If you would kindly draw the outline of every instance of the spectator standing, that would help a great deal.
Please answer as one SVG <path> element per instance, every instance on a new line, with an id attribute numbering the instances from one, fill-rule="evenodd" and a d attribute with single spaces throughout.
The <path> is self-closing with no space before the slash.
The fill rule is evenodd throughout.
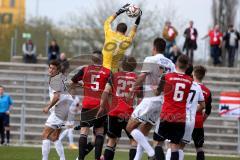
<path id="1" fill-rule="evenodd" d="M 211 57 L 213 60 L 213 64 L 214 66 L 222 64 L 221 63 L 220 59 L 221 53 L 222 41 L 223 35 L 220 31 L 220 29 L 219 25 L 215 25 L 215 27 L 211 30 L 209 31 L 208 35 L 204 36 L 203 39 L 207 38 L 208 37 L 210 38 L 210 42 L 209 40 L 210 46 L 210 51 Z"/>
<path id="2" fill-rule="evenodd" d="M 169 53 L 171 47 L 176 44 L 176 40 L 175 40 L 178 34 L 177 30 L 172 26 L 170 21 L 166 21 L 165 24 L 162 34 L 162 35 L 166 42 L 166 47 L 165 56 L 167 57 Z"/>
<path id="3" fill-rule="evenodd" d="M 171 61 L 175 64 L 179 56 L 183 54 L 181 52 L 178 46 L 177 48 L 177 45 L 174 45 L 172 48 L 172 50 L 169 55 L 170 56 L 166 58 L 170 58 L 168 59 L 173 60 Z"/>
<path id="4" fill-rule="evenodd" d="M 70 65 L 68 59 L 66 58 L 66 54 L 65 53 L 61 53 L 59 59 L 60 64 L 61 68 L 61 73 L 65 74 L 69 68 Z"/>
<path id="5" fill-rule="evenodd" d="M 189 27 L 185 29 L 184 33 L 185 41 L 183 49 L 183 52 L 186 48 L 186 54 L 189 58 L 190 59 L 190 63 L 193 64 L 194 58 L 194 50 L 198 49 L 197 48 L 197 40 L 198 34 L 197 29 L 193 27 L 194 22 L 192 21 L 189 22 Z"/>
<path id="6" fill-rule="evenodd" d="M 13 102 L 10 96 L 9 95 L 4 93 L 4 87 L 2 86 L 0 86 L 0 122 L 1 144 L 5 144 L 5 134 L 6 134 L 7 142 L 6 144 L 9 144 L 10 142 L 10 127 L 9 123 L 10 115 L 10 111 L 12 107 Z"/>
<path id="7" fill-rule="evenodd" d="M 23 44 L 22 49 L 23 55 L 23 59 L 24 63 L 35 63 L 37 62 L 36 53 L 36 47 L 34 43 L 33 43 L 31 39 L 29 40 L 25 43 Z"/>
<path id="8" fill-rule="evenodd" d="M 238 31 L 234 29 L 233 25 L 229 25 L 229 29 L 228 30 L 224 35 L 225 47 L 228 53 L 228 67 L 233 67 L 234 65 L 235 55 L 239 45 L 240 35 Z"/>
<path id="9" fill-rule="evenodd" d="M 52 40 L 50 45 L 48 49 L 48 64 L 51 60 L 55 60 L 59 59 L 60 51 L 60 49 L 58 45 L 56 40 Z"/>

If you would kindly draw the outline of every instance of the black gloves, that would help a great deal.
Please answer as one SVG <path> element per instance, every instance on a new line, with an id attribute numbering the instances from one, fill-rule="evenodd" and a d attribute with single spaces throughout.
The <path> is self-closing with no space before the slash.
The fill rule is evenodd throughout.
<path id="1" fill-rule="evenodd" d="M 140 9 L 140 13 L 135 22 L 135 26 L 136 24 L 138 26 L 140 23 L 142 12 Z"/>
<path id="2" fill-rule="evenodd" d="M 128 6 L 131 4 L 126 3 L 128 4 L 126 4 L 117 11 L 116 14 L 117 16 L 123 13 L 128 10 Z"/>

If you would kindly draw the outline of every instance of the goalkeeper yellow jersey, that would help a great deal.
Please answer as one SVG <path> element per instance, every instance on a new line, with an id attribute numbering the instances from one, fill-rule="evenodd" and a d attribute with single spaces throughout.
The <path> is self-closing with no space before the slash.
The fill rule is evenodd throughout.
<path id="1" fill-rule="evenodd" d="M 103 55 L 103 66 L 109 69 L 113 72 L 117 72 L 119 67 L 119 63 L 124 56 L 124 55 L 126 51 L 132 43 L 134 37 L 136 33 L 136 29 L 137 28 L 133 27 L 130 32 L 127 36 L 122 34 L 118 32 L 113 31 L 111 27 L 111 24 L 115 18 L 113 17 L 115 16 L 111 16 L 105 21 L 104 25 L 105 39 L 105 41 L 102 53 Z"/>

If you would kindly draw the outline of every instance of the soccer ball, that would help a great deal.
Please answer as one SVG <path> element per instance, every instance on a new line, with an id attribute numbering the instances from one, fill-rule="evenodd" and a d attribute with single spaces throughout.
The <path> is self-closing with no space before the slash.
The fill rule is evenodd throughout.
<path id="1" fill-rule="evenodd" d="M 126 12 L 127 15 L 132 18 L 135 17 L 139 16 L 141 13 L 141 11 L 139 7 L 135 5 L 130 5 L 128 8 L 128 10 Z"/>

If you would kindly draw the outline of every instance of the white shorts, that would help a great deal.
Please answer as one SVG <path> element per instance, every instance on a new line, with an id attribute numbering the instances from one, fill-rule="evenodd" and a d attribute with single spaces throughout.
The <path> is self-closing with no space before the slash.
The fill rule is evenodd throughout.
<path id="1" fill-rule="evenodd" d="M 64 121 L 60 119 L 56 116 L 54 111 L 52 112 L 51 112 L 45 124 L 47 126 L 54 129 L 58 129 L 63 127 L 64 125 Z"/>
<path id="2" fill-rule="evenodd" d="M 66 121 L 65 125 L 68 126 L 74 126 L 75 122 L 73 121 Z"/>
<path id="3" fill-rule="evenodd" d="M 135 109 L 133 112 L 131 117 L 138 120 L 139 121 L 145 123 L 149 123 L 153 125 L 155 125 L 157 120 L 159 119 L 160 115 L 161 108 L 163 100 L 161 99 L 157 100 L 153 100 L 150 98 L 144 98 L 140 103 Z"/>
<path id="4" fill-rule="evenodd" d="M 192 133 L 194 129 L 195 123 L 195 115 L 191 116 L 187 115 L 186 118 L 185 127 L 185 131 L 184 135 L 182 139 L 182 142 L 186 144 L 190 143 L 192 138 Z"/>

